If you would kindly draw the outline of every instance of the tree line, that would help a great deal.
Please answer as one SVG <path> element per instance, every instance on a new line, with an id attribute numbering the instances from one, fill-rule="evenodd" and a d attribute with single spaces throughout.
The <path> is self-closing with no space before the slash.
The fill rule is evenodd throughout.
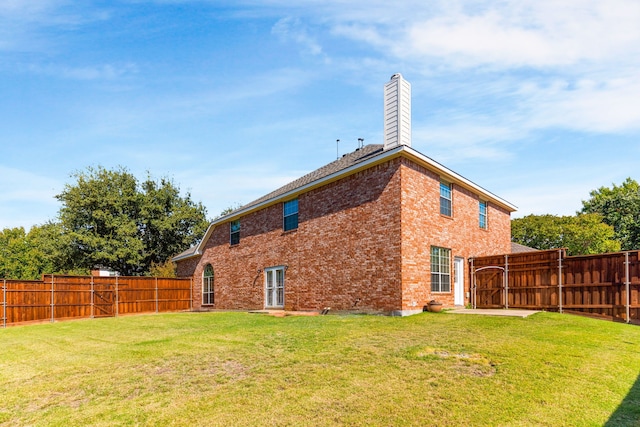
<path id="1" fill-rule="evenodd" d="M 614 184 L 610 187 L 604 187 L 591 191 L 588 199 L 582 202 L 582 209 L 572 216 L 538 215 L 531 215 L 512 220 L 512 241 L 538 249 L 567 248 L 568 255 L 581 255 L 640 249 L 640 186 L 637 181 L 628 178 L 620 185 Z"/>
<path id="2" fill-rule="evenodd" d="M 149 176 L 141 182 L 124 167 L 110 170 L 101 167 L 91 168 L 72 174 L 75 183 L 66 185 L 56 197 L 61 203 L 57 218 L 42 225 L 33 226 L 27 233 L 23 227 L 6 228 L 0 232 L 0 277 L 27 280 L 39 280 L 42 274 L 89 274 L 92 269 L 105 268 L 123 275 L 151 275 L 169 276 L 175 274 L 170 258 L 194 244 L 202 237 L 209 223 L 206 216 L 206 208 L 199 202 L 194 202 L 189 193 L 181 196 L 179 187 L 167 177 L 156 180 Z"/>

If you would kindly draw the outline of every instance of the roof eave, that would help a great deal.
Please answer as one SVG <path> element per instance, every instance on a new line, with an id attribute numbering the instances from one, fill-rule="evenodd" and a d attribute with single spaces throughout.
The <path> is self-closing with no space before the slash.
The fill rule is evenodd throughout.
<path id="1" fill-rule="evenodd" d="M 404 156 L 436 172 L 447 180 L 458 184 L 482 196 L 488 201 L 492 202 L 510 212 L 515 212 L 518 207 L 492 193 L 412 148 L 408 146 L 402 145 L 336 172 L 274 197 L 251 206 L 240 209 L 218 218 L 211 222 L 204 236 L 196 248 L 194 253 L 173 258 L 175 262 L 203 255 L 202 254 L 206 243 L 217 225 L 228 222 L 283 201 L 296 197 L 301 194 L 359 172 L 397 157 Z"/>
<path id="2" fill-rule="evenodd" d="M 215 220 L 210 224 L 213 226 L 233 220 L 285 200 L 293 198 L 301 194 L 330 183 L 389 160 L 403 155 L 426 166 L 441 175 L 448 180 L 459 184 L 468 189 L 478 193 L 486 199 L 511 212 L 518 211 L 516 206 L 483 188 L 439 163 L 408 146 L 402 145 L 373 157 L 297 188 L 259 203 L 230 213 Z"/>
<path id="3" fill-rule="evenodd" d="M 399 155 L 402 151 L 402 146 L 385 152 L 336 172 L 284 193 L 259 203 L 230 213 L 214 220 L 210 225 L 216 225 L 237 219 L 250 213 L 254 212 L 283 201 L 294 198 L 301 194 L 351 175 L 371 167 L 389 160 Z"/>
<path id="4" fill-rule="evenodd" d="M 488 201 L 490 201 L 510 212 L 516 212 L 518 207 L 478 185 L 464 177 L 451 170 L 445 166 L 419 152 L 412 148 L 407 146 L 402 146 L 404 152 L 410 157 L 426 165 L 430 169 L 434 170 L 446 180 L 460 185 L 482 196 Z"/>

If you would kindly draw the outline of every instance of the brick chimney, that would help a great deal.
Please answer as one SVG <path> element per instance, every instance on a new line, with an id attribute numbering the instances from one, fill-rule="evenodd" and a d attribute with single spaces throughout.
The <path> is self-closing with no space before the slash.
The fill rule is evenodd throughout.
<path id="1" fill-rule="evenodd" d="M 401 74 L 397 73 L 392 76 L 390 81 L 384 85 L 384 150 L 391 149 L 401 145 L 411 146 L 411 85 L 403 78 Z"/>

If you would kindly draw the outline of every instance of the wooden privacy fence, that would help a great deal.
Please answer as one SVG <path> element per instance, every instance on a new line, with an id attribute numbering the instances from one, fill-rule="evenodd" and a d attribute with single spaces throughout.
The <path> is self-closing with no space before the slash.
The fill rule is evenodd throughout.
<path id="1" fill-rule="evenodd" d="M 1 280 L 2 292 L 0 296 L 2 307 L 2 326 L 23 322 L 77 318 L 113 317 L 123 314 L 188 310 L 192 308 L 191 279 L 144 277 L 109 277 L 44 275 L 42 281 Z"/>
<path id="2" fill-rule="evenodd" d="M 471 295 L 474 308 L 514 308 L 533 309 L 574 313 L 640 324 L 640 265 L 638 251 L 633 251 L 583 256 L 567 256 L 563 249 L 505 255 L 470 258 L 471 286 Z"/>

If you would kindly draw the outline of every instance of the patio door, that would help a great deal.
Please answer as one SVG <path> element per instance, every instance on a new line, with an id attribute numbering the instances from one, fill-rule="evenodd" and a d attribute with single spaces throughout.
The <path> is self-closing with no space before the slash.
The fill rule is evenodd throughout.
<path id="1" fill-rule="evenodd" d="M 464 258 L 456 257 L 454 260 L 454 305 L 464 305 Z"/>
<path id="2" fill-rule="evenodd" d="M 265 308 L 284 308 L 284 281 L 285 267 L 274 267 L 265 269 Z"/>

